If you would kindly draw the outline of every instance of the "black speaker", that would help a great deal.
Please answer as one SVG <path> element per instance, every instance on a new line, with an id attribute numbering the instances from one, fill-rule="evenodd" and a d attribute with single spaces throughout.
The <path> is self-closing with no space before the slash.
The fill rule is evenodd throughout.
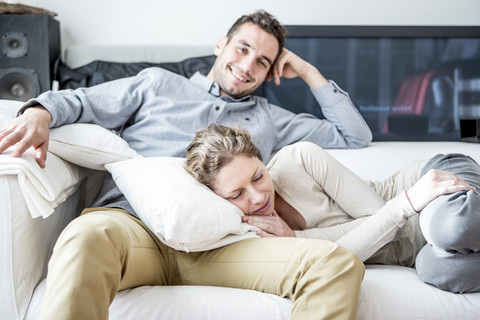
<path id="1" fill-rule="evenodd" d="M 36 96 L 45 91 L 50 90 L 54 79 L 54 71 L 55 65 L 60 56 L 60 39 L 59 22 L 49 15 L 43 14 L 0 14 L 0 99 L 4 99 L 25 101 Z"/>

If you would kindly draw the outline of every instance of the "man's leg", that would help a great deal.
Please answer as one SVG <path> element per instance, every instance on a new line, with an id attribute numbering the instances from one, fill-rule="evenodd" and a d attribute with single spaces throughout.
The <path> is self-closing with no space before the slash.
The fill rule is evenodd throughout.
<path id="1" fill-rule="evenodd" d="M 321 240 L 292 238 L 262 238 L 246 240 L 208 252 L 192 253 L 177 252 L 178 276 L 175 284 L 192 285 L 208 285 L 250 289 L 274 294 L 292 299 L 292 310 L 291 319 L 356 319 L 361 282 L 364 272 L 364 266 L 356 255 L 333 243 Z"/>
<path id="2" fill-rule="evenodd" d="M 480 227 L 480 166 L 473 160 L 469 157 L 459 154 L 451 154 L 447 155 L 438 155 L 431 159 L 423 169 L 422 175 L 426 173 L 429 169 L 436 169 L 453 172 L 458 176 L 477 189 L 474 191 L 464 191 L 440 196 L 434 200 L 423 209 L 420 215 L 420 223 L 424 236 L 428 242 L 446 251 L 457 251 L 463 253 L 477 252 L 480 251 L 480 237 L 478 231 Z"/>
<path id="3" fill-rule="evenodd" d="M 466 254 L 457 252 L 448 252 L 430 244 L 426 244 L 421 250 L 417 256 L 416 261 L 416 267 L 419 278 L 424 282 L 446 291 L 457 293 L 480 292 L 480 252 Z"/>
<path id="4" fill-rule="evenodd" d="M 436 169 L 453 172 L 477 189 L 473 191 L 466 191 L 443 195 L 435 199 L 422 210 L 419 221 L 423 234 L 429 244 L 421 250 L 416 260 L 416 267 L 420 278 L 424 281 L 447 291 L 464 292 L 480 291 L 480 232 L 480 172 L 480 167 L 475 161 L 468 157 L 460 154 L 436 155 L 425 167 L 422 174 L 426 173 L 430 169 Z"/>
<path id="5" fill-rule="evenodd" d="M 99 208 L 95 211 L 90 212 L 79 217 L 70 223 L 62 233 L 57 241 L 49 266 L 47 278 L 47 286 L 41 315 L 41 319 L 107 319 L 109 306 L 118 291 L 127 288 L 145 285 L 158 285 L 167 284 L 170 275 L 168 266 L 169 256 L 168 251 L 173 251 L 155 241 L 145 227 L 139 220 L 122 210 Z"/>

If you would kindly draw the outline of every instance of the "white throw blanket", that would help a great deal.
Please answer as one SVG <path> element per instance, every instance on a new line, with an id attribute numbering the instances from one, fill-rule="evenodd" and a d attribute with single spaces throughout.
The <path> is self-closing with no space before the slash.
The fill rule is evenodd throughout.
<path id="1" fill-rule="evenodd" d="M 29 149 L 21 158 L 16 158 L 11 156 L 13 151 L 9 149 L 4 153 L 0 155 L 0 176 L 7 175 L 13 175 L 17 177 L 23 195 L 28 208 L 32 217 L 36 218 L 41 216 L 45 218 L 54 212 L 54 209 L 75 191 L 87 170 L 67 163 L 58 157 L 49 153 L 46 168 L 42 169 L 36 162 L 34 158 L 34 151 Z"/>
<path id="2" fill-rule="evenodd" d="M 32 148 L 19 158 L 12 157 L 13 146 L 0 155 L 0 176 L 9 175 L 17 176 L 25 200 L 32 217 L 47 217 L 54 212 L 55 208 L 76 190 L 78 186 L 90 169 L 105 170 L 104 165 L 108 163 L 138 157 L 140 156 L 122 139 L 112 132 L 94 124 L 71 124 L 50 130 L 50 136 L 49 151 L 47 157 L 46 166 L 43 170 L 35 161 L 35 152 Z M 0 129 L 6 127 L 14 118 L 19 108 L 24 104 L 20 101 L 0 100 Z"/>

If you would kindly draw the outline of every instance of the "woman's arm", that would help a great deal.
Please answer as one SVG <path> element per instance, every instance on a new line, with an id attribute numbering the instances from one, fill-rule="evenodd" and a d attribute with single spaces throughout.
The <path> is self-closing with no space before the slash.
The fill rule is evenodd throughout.
<path id="1" fill-rule="evenodd" d="M 368 184 L 345 167 L 329 154 L 322 149 L 312 143 L 299 143 L 283 149 L 271 160 L 267 167 L 272 178 L 277 192 L 294 208 L 303 215 L 307 223 L 307 230 L 295 231 L 295 235 L 299 237 L 316 238 L 335 241 L 353 251 L 365 260 L 396 236 L 397 232 L 406 222 L 409 217 L 416 214 L 409 204 L 404 193 L 386 203 Z M 289 236 L 279 217 L 247 217 L 253 224 L 266 232 L 262 236 L 272 235 L 281 236 Z"/>
<path id="2" fill-rule="evenodd" d="M 296 237 L 318 238 L 336 242 L 358 254 L 363 260 L 367 259 L 380 248 L 393 239 L 400 228 L 404 226 L 409 217 L 416 214 L 409 204 L 405 193 L 401 194 L 386 202 L 365 182 L 345 167 L 324 150 L 310 143 L 300 143 L 283 149 L 268 163 L 269 172 L 274 182 L 276 191 L 293 207 L 304 216 L 307 223 L 307 230 L 295 231 Z M 263 217 L 264 221 L 257 221 L 259 227 L 271 235 L 284 236 L 281 222 L 278 217 Z"/>
<path id="3" fill-rule="evenodd" d="M 393 240 L 397 233 L 406 223 L 409 218 L 417 214 L 410 205 L 405 193 L 402 193 L 385 204 L 376 214 L 355 219 L 342 223 L 327 227 L 317 227 L 293 231 L 278 215 L 268 216 L 245 216 L 244 221 L 262 230 L 256 233 L 262 237 L 285 236 L 293 236 L 307 238 L 312 238 L 332 241 L 348 249 L 356 254 L 364 261 L 370 257 L 386 244 Z"/>
<path id="4" fill-rule="evenodd" d="M 473 188 L 453 173 L 437 170 L 430 170 L 413 186 L 387 202 L 385 206 L 372 216 L 360 218 L 346 223 L 326 228 L 313 228 L 302 231 L 295 231 L 297 237 L 318 238 L 333 241 L 355 253 L 364 261 L 370 257 L 386 244 L 393 240 L 398 230 L 402 228 L 409 218 L 419 213 L 427 204 L 440 195 L 465 190 L 473 190 Z"/>
<path id="5" fill-rule="evenodd" d="M 307 229 L 294 232 L 297 237 L 316 238 L 334 241 L 356 253 L 361 259 L 366 260 L 387 243 L 393 240 L 399 229 L 403 227 L 409 218 L 417 214 L 415 209 L 419 209 L 439 195 L 467 186 L 452 174 L 446 174 L 436 171 L 427 174 L 418 181 L 405 193 L 402 188 L 398 194 L 386 202 L 367 184 L 321 148 L 309 143 L 299 143 L 282 149 L 267 166 L 274 183 L 276 191 L 293 207 L 302 214 L 307 222 Z M 279 216 L 270 217 L 249 217 L 250 223 L 265 231 L 263 235 L 289 236 L 284 226 L 285 222 L 281 221 Z M 396 183 L 395 179 L 406 180 L 405 176 L 398 173 L 387 179 L 387 184 L 397 184 L 406 188 L 411 184 Z M 407 167 L 408 176 L 416 174 L 415 166 L 424 166 L 422 161 L 411 168 Z M 409 199 L 414 203 L 412 208 Z"/>
<path id="6" fill-rule="evenodd" d="M 406 223 L 409 218 L 417 214 L 410 205 L 404 192 L 396 197 L 387 202 L 385 206 L 372 216 L 359 218 L 352 221 L 327 228 L 313 228 L 302 231 L 296 231 L 297 236 L 312 238 L 319 238 L 323 239 L 326 237 L 340 245 L 350 250 L 356 254 L 364 261 L 371 257 L 375 253 L 386 244 L 392 241 L 395 237 L 397 233 Z"/>
<path id="7" fill-rule="evenodd" d="M 415 211 L 420 212 L 428 204 L 440 195 L 458 192 L 465 190 L 475 190 L 475 188 L 469 185 L 469 184 L 452 172 L 433 169 L 431 169 L 425 173 L 417 183 L 405 192 L 408 199 L 411 205 Z"/>

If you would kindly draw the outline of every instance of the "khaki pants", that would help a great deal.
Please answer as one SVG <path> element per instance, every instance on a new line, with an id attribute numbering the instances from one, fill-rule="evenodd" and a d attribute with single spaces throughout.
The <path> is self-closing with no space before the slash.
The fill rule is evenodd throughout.
<path id="1" fill-rule="evenodd" d="M 333 243 L 320 240 L 289 238 L 262 238 L 246 240 L 214 250 L 205 252 L 189 253 L 173 250 L 159 241 L 140 220 L 122 210 L 102 208 L 96 208 L 72 221 L 59 237 L 49 264 L 46 292 L 42 312 L 42 319 L 108 319 L 108 307 L 119 290 L 146 285 L 207 285 L 251 289 L 275 294 L 292 299 L 292 319 L 356 319 L 360 287 L 365 267 L 355 255 Z"/>

